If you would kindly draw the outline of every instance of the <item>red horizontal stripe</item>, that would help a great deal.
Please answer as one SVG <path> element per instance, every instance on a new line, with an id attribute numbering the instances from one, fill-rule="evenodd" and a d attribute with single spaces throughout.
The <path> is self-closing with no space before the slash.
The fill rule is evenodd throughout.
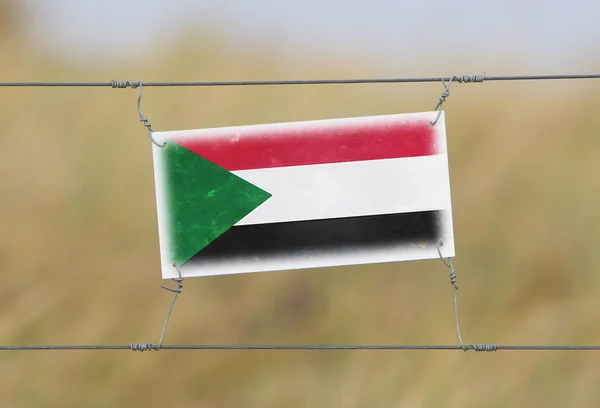
<path id="1" fill-rule="evenodd" d="M 358 161 L 436 155 L 435 131 L 428 120 L 389 119 L 362 123 L 355 121 L 351 123 L 341 120 L 321 124 L 306 122 L 306 126 L 293 125 L 288 127 L 284 125 L 263 126 L 253 129 L 249 127 L 241 128 L 219 129 L 213 137 L 206 131 L 201 131 L 197 137 L 175 135 L 172 140 L 189 150 L 230 171 L 303 165 Z"/>

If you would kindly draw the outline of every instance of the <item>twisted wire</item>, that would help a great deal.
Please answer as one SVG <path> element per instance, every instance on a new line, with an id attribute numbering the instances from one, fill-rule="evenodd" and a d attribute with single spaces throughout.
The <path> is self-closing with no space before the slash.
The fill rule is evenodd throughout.
<path id="1" fill-rule="evenodd" d="M 459 83 L 479 83 L 484 82 L 485 78 L 485 74 L 481 74 L 483 75 L 464 76 L 454 77 L 454 81 L 458 82 Z"/>
<path id="2" fill-rule="evenodd" d="M 170 318 L 172 312 L 176 301 L 183 288 L 183 278 L 180 269 L 178 265 L 174 263 L 173 265 L 176 269 L 178 273 L 178 278 L 173 279 L 177 284 L 175 289 L 164 286 L 160 286 L 164 289 L 170 291 L 174 293 L 174 295 L 169 308 L 163 327 L 158 344 L 156 348 L 157 352 L 161 348 L 163 340 Z"/>
<path id="3" fill-rule="evenodd" d="M 479 83 L 484 81 L 516 81 L 539 80 L 564 80 L 587 79 L 600 79 L 600 74 L 559 74 L 557 75 L 542 75 L 486 76 L 482 75 L 468 76 L 433 77 L 409 77 L 385 78 L 339 79 L 305 80 L 267 80 L 245 81 L 176 81 L 154 82 L 144 82 L 144 86 L 157 87 L 184 87 L 227 86 L 259 86 L 282 85 L 324 85 L 347 84 L 372 84 L 395 83 L 408 83 L 447 82 L 452 79 L 460 83 Z M 0 87 L 109 87 L 116 88 L 137 87 L 136 82 L 128 81 L 112 81 L 108 82 L 0 82 Z"/>
<path id="4" fill-rule="evenodd" d="M 299 351 L 318 350 L 434 350 L 440 351 L 444 350 L 465 351 L 460 345 L 228 345 L 224 344 L 212 345 L 198 344 L 194 345 L 162 345 L 160 350 L 295 350 Z M 10 345 L 0 346 L 0 351 L 64 351 L 87 350 L 126 350 L 143 352 L 157 349 L 157 345 L 142 343 L 138 344 L 134 343 L 127 345 Z M 479 352 L 512 351 L 600 351 L 600 345 L 522 345 L 472 344 L 464 347 Z"/>
<path id="5" fill-rule="evenodd" d="M 113 81 L 113 87 L 121 88 L 125 88 L 127 86 L 131 86 L 134 88 L 139 86 L 139 94 L 137 102 L 137 106 L 139 118 L 143 125 L 147 128 L 148 136 L 154 145 L 162 148 L 168 145 L 165 143 L 161 144 L 156 141 L 153 137 L 153 130 L 147 118 L 143 114 L 141 108 L 141 102 L 143 94 L 143 89 L 142 82 L 140 82 L 136 85 L 134 85 L 129 81 Z"/>

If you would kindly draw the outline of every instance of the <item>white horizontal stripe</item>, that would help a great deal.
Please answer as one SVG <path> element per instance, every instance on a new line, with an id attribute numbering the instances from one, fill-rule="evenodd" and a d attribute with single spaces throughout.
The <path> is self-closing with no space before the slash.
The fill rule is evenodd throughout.
<path id="1" fill-rule="evenodd" d="M 233 173 L 272 194 L 272 197 L 235 225 L 240 225 L 359 216 L 419 211 L 449 209 L 451 205 L 447 156 L 443 155 L 327 164 L 236 171 Z"/>

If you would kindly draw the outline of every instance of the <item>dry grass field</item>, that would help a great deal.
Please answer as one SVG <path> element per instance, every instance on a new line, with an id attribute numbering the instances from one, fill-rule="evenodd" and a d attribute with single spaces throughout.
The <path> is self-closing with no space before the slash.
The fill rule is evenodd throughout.
<path id="1" fill-rule="evenodd" d="M 137 90 L 101 88 L 1 88 L 0 93 L 0 263 L 3 269 L 0 290 L 0 344 L 125 344 L 157 341 L 172 294 L 161 289 L 151 147 L 136 111 Z M 454 84 L 446 108 L 457 256 L 455 262 L 460 286 L 459 299 L 463 336 L 466 343 L 533 344 L 600 344 L 600 290 L 600 154 L 598 85 L 591 82 Z M 591 352 L 312 351 L 165 351 L 145 353 L 126 351 L 70 351 L 0 352 L 0 405 L 7 407 L 327 407 L 587 407 L 600 406 L 600 354 Z M 164 341 L 169 344 L 456 344 L 451 290 L 445 265 L 435 260 L 399 264 L 188 279 L 177 303 Z M 440 84 L 221 88 L 146 88 L 142 108 L 156 130 L 179 129 L 410 112 L 433 110 L 443 88 Z M 55 55 L 45 54 L 14 33 L 0 17 L 0 81 L 33 80 L 185 80 L 290 78 L 296 76 L 320 78 L 353 76 L 358 67 L 335 62 L 314 63 L 299 76 L 280 67 L 275 53 L 235 52 L 217 39 L 171 47 L 168 58 L 149 58 L 133 63 L 108 62 L 104 65 L 74 66 Z"/>

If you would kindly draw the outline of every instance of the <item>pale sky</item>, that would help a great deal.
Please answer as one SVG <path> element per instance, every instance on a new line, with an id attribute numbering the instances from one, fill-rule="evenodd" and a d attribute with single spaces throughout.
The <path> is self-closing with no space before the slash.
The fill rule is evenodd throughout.
<path id="1" fill-rule="evenodd" d="M 212 0 L 20 0 L 27 4 L 35 28 L 30 34 L 48 47 L 74 59 L 104 58 L 110 55 L 136 55 L 136 50 L 151 50 L 157 39 L 165 39 L 177 33 L 183 24 L 192 24 L 198 27 L 218 23 L 229 36 L 245 47 L 260 46 L 260 38 L 268 38 L 277 43 L 280 50 L 293 63 L 297 49 L 323 51 L 333 56 L 358 50 L 367 50 L 381 54 L 383 59 L 398 64 L 419 54 L 433 55 L 441 63 L 451 56 L 461 55 L 481 61 L 481 66 L 494 66 L 509 54 L 515 54 L 515 61 L 528 64 L 525 71 L 560 72 L 571 70 L 591 72 L 599 68 L 582 62 L 595 56 L 586 53 L 597 49 L 600 38 L 600 0 L 523 0 L 493 1 L 371 0 L 367 1 L 347 0 Z"/>

